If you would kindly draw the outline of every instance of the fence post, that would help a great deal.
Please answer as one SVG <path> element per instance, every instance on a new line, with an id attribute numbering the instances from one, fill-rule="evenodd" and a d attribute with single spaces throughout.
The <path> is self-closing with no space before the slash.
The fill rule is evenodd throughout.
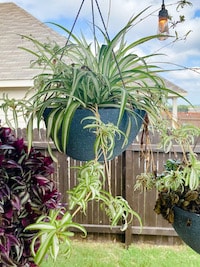
<path id="1" fill-rule="evenodd" d="M 130 150 L 126 150 L 123 157 L 124 157 L 123 167 L 124 169 L 123 173 L 124 177 L 124 196 L 130 205 L 131 207 L 132 203 L 133 199 L 132 200 L 133 194 L 133 185 L 132 176 L 133 166 L 132 155 L 132 151 Z M 131 224 L 129 224 L 127 229 L 125 232 L 125 246 L 128 247 L 132 242 L 132 229 Z"/>

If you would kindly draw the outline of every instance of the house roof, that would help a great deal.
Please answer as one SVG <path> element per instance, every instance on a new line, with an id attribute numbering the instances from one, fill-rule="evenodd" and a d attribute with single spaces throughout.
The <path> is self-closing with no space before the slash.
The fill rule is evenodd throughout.
<path id="1" fill-rule="evenodd" d="M 165 83 L 166 88 L 169 88 L 176 93 L 178 94 L 174 94 L 170 93 L 169 96 L 169 98 L 177 98 L 179 94 L 180 95 L 185 97 L 187 95 L 187 91 L 176 85 L 168 80 L 164 78 L 163 79 Z"/>
<path id="2" fill-rule="evenodd" d="M 57 43 L 64 45 L 67 39 L 49 27 L 15 4 L 10 2 L 8 3 L 0 3 L 0 36 L 2 36 L 0 44 L 1 57 L 0 64 L 0 88 L 17 88 L 28 87 L 32 86 L 32 80 L 34 76 L 38 73 L 38 69 L 30 68 L 30 63 L 32 59 L 32 55 L 29 53 L 19 48 L 20 47 L 33 48 L 31 43 L 21 37 L 21 35 L 25 35 L 34 37 L 43 42 L 47 42 L 50 40 L 56 40 Z M 186 95 L 186 91 L 165 79 L 166 87 L 170 88 L 181 95 Z M 177 97 L 177 95 L 172 95 L 168 97 Z"/>
<path id="3" fill-rule="evenodd" d="M 9 2 L 10 3 L 0 3 L 0 34 L 1 38 L 0 47 L 1 54 L 0 67 L 0 87 L 13 87 L 30 86 L 32 78 L 37 74 L 38 70 L 30 68 L 30 63 L 32 58 L 31 54 L 19 48 L 20 47 L 24 47 L 29 48 L 32 44 L 28 41 L 22 38 L 21 35 L 25 35 L 34 37 L 43 42 L 48 42 L 49 39 L 58 41 L 64 44 L 67 40 L 65 38 L 31 15 L 21 8 L 13 3 Z"/>

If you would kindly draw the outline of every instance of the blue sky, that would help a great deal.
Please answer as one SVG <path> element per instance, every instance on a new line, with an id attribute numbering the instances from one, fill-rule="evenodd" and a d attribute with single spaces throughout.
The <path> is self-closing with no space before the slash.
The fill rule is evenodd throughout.
<path id="1" fill-rule="evenodd" d="M 179 15 L 185 15 L 186 21 L 182 24 L 178 24 L 176 29 L 180 37 L 185 35 L 188 31 L 191 31 L 186 40 L 184 40 L 173 43 L 171 38 L 165 41 L 154 40 L 147 45 L 143 46 L 138 49 L 137 53 L 143 55 L 147 53 L 153 53 L 157 51 L 165 55 L 160 57 L 158 61 L 163 62 L 163 68 L 176 69 L 175 64 L 185 68 L 184 70 L 166 72 L 165 77 L 188 92 L 187 99 L 194 105 L 200 105 L 200 40 L 199 36 L 200 26 L 200 4 L 199 0 L 190 0 L 194 6 L 188 6 L 181 10 L 177 13 L 175 3 L 179 1 L 164 1 L 170 15 L 172 15 L 174 21 L 178 20 Z M 129 36 L 131 42 L 140 37 L 157 34 L 157 15 L 162 3 L 162 0 L 152 0 L 140 1 L 139 5 L 137 0 L 98 0 L 105 21 L 108 22 L 108 31 L 110 36 L 117 32 L 128 20 L 132 16 L 137 14 L 146 7 L 151 6 L 143 17 L 148 16 L 143 21 L 133 28 Z M 36 0 L 14 0 L 12 1 L 43 22 L 56 22 L 70 29 L 82 0 Z M 89 37 L 90 30 L 89 26 L 91 22 L 91 10 L 90 6 L 91 0 L 85 0 L 75 31 L 80 32 L 80 30 Z M 108 16 L 109 4 L 111 5 L 111 11 L 109 17 L 109 21 L 107 21 Z M 170 34 L 174 35 L 174 30 L 170 28 Z M 164 62 L 169 62 L 173 64 L 164 64 Z M 182 100 L 178 104 L 185 104 Z M 96 23 L 100 20 L 97 16 Z M 6 2 L 8 1 L 0 0 L 0 2 Z"/>

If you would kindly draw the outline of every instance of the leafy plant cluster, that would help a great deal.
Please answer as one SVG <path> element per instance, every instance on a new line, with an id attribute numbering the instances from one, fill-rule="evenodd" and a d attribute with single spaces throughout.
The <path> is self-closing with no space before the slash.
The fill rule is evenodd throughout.
<path id="1" fill-rule="evenodd" d="M 50 109 L 50 114 L 45 122 L 47 130 L 47 138 L 52 138 L 58 151 L 67 152 L 68 138 L 62 139 L 60 136 L 68 137 L 71 122 L 75 113 L 78 108 L 94 108 L 97 106 L 100 108 L 119 108 L 120 111 L 118 117 L 117 125 L 118 127 L 126 109 L 135 118 L 134 109 L 144 110 L 153 118 L 160 117 L 160 110 L 166 103 L 167 95 L 172 91 L 166 87 L 162 79 L 158 75 L 162 70 L 154 64 L 148 63 L 151 58 L 153 59 L 158 54 L 153 54 L 145 56 L 139 56 L 133 52 L 137 47 L 158 37 L 156 35 L 144 37 L 129 44 L 126 41 L 126 35 L 140 16 L 146 11 L 146 9 L 131 19 L 111 40 L 103 30 L 97 28 L 102 35 L 104 42 L 96 40 L 94 44 L 87 42 L 84 37 L 80 38 L 62 26 L 58 25 L 69 38 L 63 46 L 53 43 L 45 44 L 30 36 L 22 36 L 34 46 L 33 50 L 23 47 L 21 48 L 33 55 L 33 66 L 42 70 L 42 72 L 34 78 L 34 86 L 23 100 L 11 100 L 4 96 L 3 110 L 8 114 L 9 110 L 15 119 L 21 114 L 28 123 L 28 141 L 30 146 L 32 141 L 33 121 L 37 121 L 37 126 L 39 129 L 44 121 L 45 110 Z M 131 122 L 129 120 L 128 130 Z"/>
<path id="2" fill-rule="evenodd" d="M 56 188 L 55 184 L 50 178 L 53 171 L 52 159 L 43 155 L 38 151 L 32 148 L 29 154 L 23 139 L 16 138 L 12 133 L 10 128 L 2 128 L 0 130 L 0 261 L 2 267 L 14 267 L 19 266 L 23 267 L 28 266 L 32 267 L 37 266 L 34 262 L 31 254 L 30 245 L 36 234 L 36 231 L 25 231 L 25 228 L 36 221 L 41 215 L 45 215 L 51 210 L 59 206 L 60 198 L 60 194 Z M 37 249 L 40 243 L 36 243 L 35 249 Z"/>
<path id="3" fill-rule="evenodd" d="M 148 172 L 138 175 L 135 189 L 143 190 L 144 189 L 150 190 L 154 188 L 159 192 L 155 207 L 155 212 L 158 214 L 162 214 L 163 217 L 171 223 L 173 223 L 174 217 L 173 207 L 177 206 L 185 210 L 198 213 L 200 212 L 199 206 L 200 202 L 200 160 L 194 151 L 197 144 L 200 133 L 200 128 L 192 125 L 177 125 L 177 127 L 172 129 L 163 127 L 163 123 L 159 129 L 161 132 L 161 138 L 160 147 L 162 147 L 167 154 L 176 147 L 180 147 L 182 152 L 182 158 L 178 158 L 176 152 L 173 153 L 173 157 L 169 158 L 165 163 L 163 172 L 160 174 L 155 171 L 154 173 Z"/>
<path id="4" fill-rule="evenodd" d="M 126 132 L 121 131 L 118 126 L 111 122 L 105 123 L 102 121 L 99 112 L 98 106 L 96 105 L 91 111 L 93 112 L 93 116 L 89 116 L 82 119 L 90 122 L 84 126 L 84 129 L 88 129 L 95 134 L 96 138 L 94 144 L 94 152 L 96 156 L 97 159 L 101 160 L 101 158 L 108 160 L 113 156 L 113 151 L 115 146 L 116 140 L 120 140 L 123 136 L 124 137 L 124 141 L 122 145 L 122 149 L 128 142 L 128 137 L 130 133 L 130 128 L 126 129 Z"/>
<path id="5" fill-rule="evenodd" d="M 103 163 L 98 161 L 99 152 L 102 142 L 97 142 L 95 159 L 84 163 L 84 165 L 72 167 L 77 169 L 77 185 L 75 186 L 67 192 L 69 196 L 68 209 L 60 208 L 62 209 L 56 209 L 52 211 L 46 216 L 41 216 L 35 223 L 31 224 L 26 227 L 27 230 L 37 230 L 38 232 L 32 243 L 31 248 L 35 263 L 39 264 L 44 260 L 46 255 L 49 254 L 55 263 L 59 254 L 63 253 L 66 257 L 70 255 L 71 247 L 71 238 L 74 234 L 73 229 L 77 229 L 82 232 L 86 236 L 86 231 L 84 227 L 79 224 L 73 222 L 74 217 L 79 212 L 83 212 L 86 216 L 87 212 L 87 208 L 89 201 L 95 201 L 99 202 L 100 206 L 109 218 L 111 227 L 121 225 L 121 230 L 125 231 L 134 218 L 137 218 L 141 226 L 142 224 L 139 215 L 133 210 L 125 199 L 121 196 L 113 196 L 111 190 L 110 178 L 109 175 L 108 162 Z M 98 141 L 98 135 L 104 134 L 104 141 L 107 143 L 105 135 L 111 143 L 112 145 L 114 136 L 110 135 L 110 127 L 102 127 L 102 123 L 100 123 L 100 127 L 97 127 L 98 131 L 97 139 Z M 35 251 L 35 246 L 39 240 L 40 245 L 37 251 Z M 104 189 L 107 183 L 108 187 L 108 192 Z M 94 127 L 92 123 L 91 127 L 92 131 Z M 107 150 L 107 145 L 103 149 Z M 64 252 L 62 249 L 64 243 Z M 108 148 L 110 150 L 109 145 Z"/>
<path id="6" fill-rule="evenodd" d="M 161 214 L 165 219 L 172 223 L 174 222 L 174 212 L 173 210 L 174 206 L 180 207 L 181 209 L 200 214 L 200 189 L 199 182 L 194 188 L 192 184 L 187 184 L 188 176 L 191 175 L 191 171 L 184 167 L 180 161 L 177 162 L 172 160 L 167 160 L 165 167 L 166 167 L 166 171 L 161 175 L 161 179 L 156 182 L 158 186 L 159 195 L 154 210 L 157 214 Z M 196 169 L 198 173 L 196 177 L 200 178 L 200 169 Z M 162 185 L 160 188 L 160 183 Z"/>
<path id="7" fill-rule="evenodd" d="M 61 254 L 66 257 L 70 256 L 71 248 L 71 241 L 70 243 L 71 238 L 74 234 L 74 229 L 78 229 L 83 232 L 86 237 L 87 234 L 86 229 L 79 224 L 72 222 L 72 215 L 63 208 L 61 209 L 51 209 L 48 215 L 44 215 L 39 217 L 35 224 L 28 225 L 25 230 L 29 230 L 33 231 L 38 230 L 38 232 L 33 239 L 30 247 L 34 258 L 34 262 L 39 265 L 44 261 L 45 257 L 50 256 L 55 262 L 60 252 L 61 244 L 63 249 Z M 39 241 L 40 246 L 37 245 Z"/>

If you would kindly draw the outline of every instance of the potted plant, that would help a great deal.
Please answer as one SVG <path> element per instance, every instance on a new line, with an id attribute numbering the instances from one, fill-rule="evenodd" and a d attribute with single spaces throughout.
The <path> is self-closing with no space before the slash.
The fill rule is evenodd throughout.
<path id="1" fill-rule="evenodd" d="M 198 237 L 200 230 L 200 160 L 194 151 L 200 134 L 200 130 L 199 127 L 188 125 L 177 125 L 176 129 L 163 128 L 159 127 L 161 130 L 161 144 L 166 152 L 173 151 L 173 147 L 181 146 L 182 154 L 181 158 L 177 157 L 177 153 L 171 154 L 175 157 L 171 156 L 165 163 L 163 172 L 159 175 L 156 170 L 154 173 L 144 173 L 138 176 L 135 189 L 146 187 L 145 188 L 150 190 L 154 188 L 158 191 L 158 196 L 154 210 L 157 214 L 161 214 L 168 222 L 172 224 L 177 233 L 184 242 L 197 252 L 200 253 L 200 242 Z"/>
<path id="2" fill-rule="evenodd" d="M 147 60 L 156 55 L 139 56 L 133 52 L 138 46 L 158 37 L 152 36 L 142 38 L 131 43 L 126 43 L 126 35 L 133 25 L 138 16 L 133 18 L 110 40 L 103 30 L 100 30 L 104 39 L 103 45 L 97 39 L 94 44 L 88 43 L 83 37 L 79 38 L 68 30 L 58 25 L 57 26 L 61 28 L 70 36 L 67 40 L 66 44 L 62 46 L 54 43 L 42 43 L 30 36 L 22 36 L 34 44 L 35 49 L 33 50 L 22 48 L 33 54 L 34 66 L 38 66 L 42 69 L 41 73 L 34 78 L 34 88 L 31 88 L 31 95 L 29 95 L 22 101 L 17 106 L 19 117 L 19 110 L 25 111 L 25 116 L 28 120 L 28 135 L 29 145 L 31 144 L 33 128 L 33 122 L 36 118 L 38 129 L 45 120 L 47 139 L 52 138 L 57 149 L 76 159 L 83 160 L 89 160 L 95 157 L 93 146 L 95 141 L 95 134 L 84 126 L 91 123 L 90 119 L 86 120 L 85 118 L 99 114 L 101 120 L 106 123 L 110 122 L 117 126 L 123 133 L 115 137 L 115 145 L 120 138 L 120 147 L 113 151 L 113 155 L 110 155 L 110 159 L 125 150 L 131 143 L 137 134 L 144 119 L 146 113 L 152 118 L 160 117 L 162 104 L 165 104 L 166 97 L 170 90 L 166 88 L 163 81 L 157 74 L 159 68 L 152 64 L 147 63 Z M 85 140 L 89 136 L 89 143 Z M 4 105 L 8 108 L 8 102 Z M 83 132 L 84 136 L 80 136 Z"/>

